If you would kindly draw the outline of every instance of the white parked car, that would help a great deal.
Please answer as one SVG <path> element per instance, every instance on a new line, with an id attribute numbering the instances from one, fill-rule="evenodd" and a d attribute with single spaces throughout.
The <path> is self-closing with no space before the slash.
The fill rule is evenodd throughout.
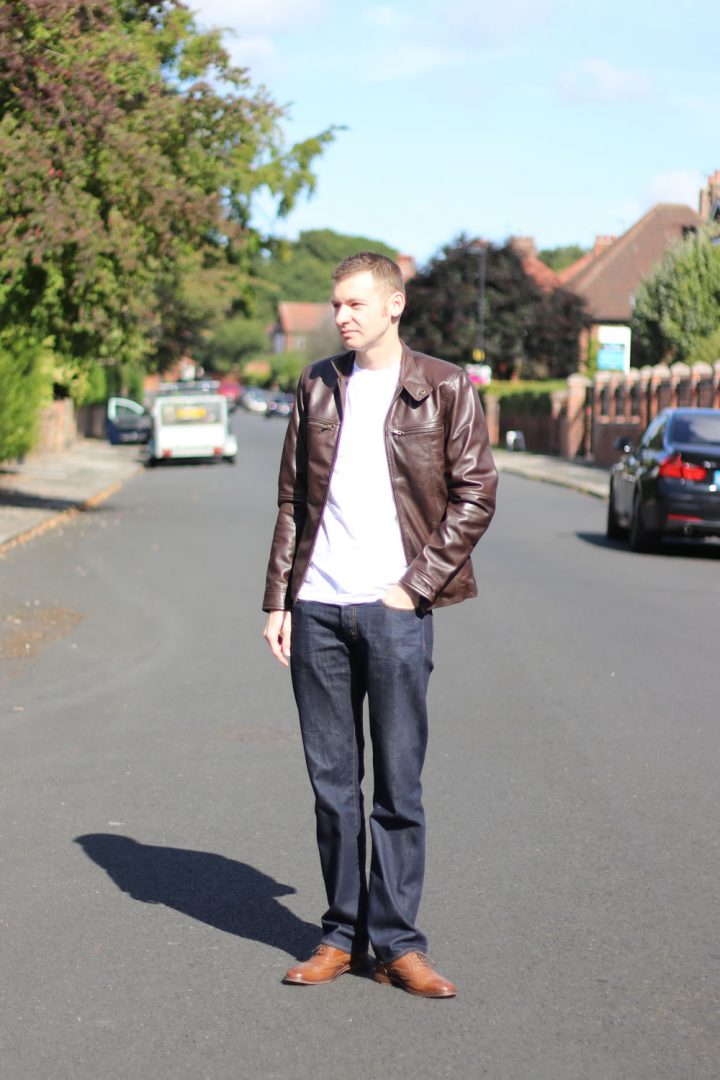
<path id="1" fill-rule="evenodd" d="M 154 465 L 161 461 L 177 459 L 216 459 L 234 463 L 237 455 L 237 440 L 229 428 L 227 397 L 221 394 L 207 393 L 180 393 L 157 397 L 151 409 L 152 433 L 148 446 L 148 465 Z"/>
<path id="2" fill-rule="evenodd" d="M 213 459 L 235 463 L 238 448 L 236 438 L 229 428 L 227 397 L 218 393 L 201 390 L 189 391 L 171 387 L 161 390 L 149 410 L 129 399 L 111 398 L 108 403 L 108 434 L 111 442 L 147 442 L 147 464 L 152 466 L 162 461 L 177 459 Z"/>

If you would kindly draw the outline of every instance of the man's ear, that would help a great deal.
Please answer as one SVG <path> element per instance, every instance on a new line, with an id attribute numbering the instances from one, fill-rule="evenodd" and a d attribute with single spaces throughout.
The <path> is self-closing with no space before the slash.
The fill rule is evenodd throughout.
<path id="1" fill-rule="evenodd" d="M 404 309 L 406 301 L 403 292 L 397 291 L 392 293 L 389 299 L 389 312 L 392 317 L 399 319 Z"/>

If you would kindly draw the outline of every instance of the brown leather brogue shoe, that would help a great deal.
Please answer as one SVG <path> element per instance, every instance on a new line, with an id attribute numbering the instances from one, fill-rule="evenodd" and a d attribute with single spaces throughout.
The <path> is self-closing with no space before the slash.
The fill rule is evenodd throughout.
<path id="1" fill-rule="evenodd" d="M 329 982 L 348 972 L 359 973 L 368 971 L 370 967 L 370 959 L 368 953 L 358 954 L 351 954 L 333 947 L 325 943 L 321 943 L 308 960 L 295 966 L 288 971 L 282 981 L 287 984 L 302 985 L 318 985 Z"/>
<path id="2" fill-rule="evenodd" d="M 399 987 L 411 994 L 418 996 L 436 998 L 456 997 L 457 989 L 453 984 L 435 971 L 424 954 L 417 952 L 406 954 L 387 963 L 377 963 L 374 974 L 375 981 L 382 984 L 391 984 Z"/>

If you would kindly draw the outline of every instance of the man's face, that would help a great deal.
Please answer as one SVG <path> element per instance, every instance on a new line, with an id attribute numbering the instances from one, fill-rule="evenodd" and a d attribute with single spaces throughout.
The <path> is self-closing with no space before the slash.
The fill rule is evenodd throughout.
<path id="1" fill-rule="evenodd" d="M 334 284 L 332 296 L 332 303 L 335 314 L 335 321 L 346 348 L 357 351 L 365 351 L 395 337 L 395 326 L 404 306 L 403 293 L 391 291 L 381 283 L 377 282 L 369 270 L 349 276 Z"/>

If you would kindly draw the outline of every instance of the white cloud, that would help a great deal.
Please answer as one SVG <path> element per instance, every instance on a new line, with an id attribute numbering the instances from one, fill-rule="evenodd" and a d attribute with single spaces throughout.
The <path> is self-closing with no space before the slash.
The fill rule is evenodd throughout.
<path id="1" fill-rule="evenodd" d="M 371 24 L 384 29 L 405 29 L 412 21 L 410 17 L 397 9 L 388 5 L 381 5 L 367 10 L 364 15 L 365 20 Z"/>
<path id="2" fill-rule="evenodd" d="M 640 72 L 623 71 L 602 59 L 588 59 L 570 68 L 558 78 L 556 83 L 559 94 L 565 101 L 575 104 L 625 104 L 649 100 L 653 95 L 653 87 L 649 78 Z"/>
<path id="3" fill-rule="evenodd" d="M 515 36 L 520 32 L 547 22 L 554 17 L 563 4 L 563 0 L 503 0 L 478 3 L 478 0 L 459 0 L 449 5 L 443 0 L 439 0 L 434 6 L 442 23 L 465 32 L 471 31 L 489 40 L 489 44 Z"/>
<path id="4" fill-rule="evenodd" d="M 189 0 L 189 5 L 196 15 L 199 23 L 205 27 L 229 28 L 241 34 L 263 32 L 282 31 L 322 20 L 330 15 L 331 0 L 234 0 L 229 4 L 224 0 Z"/>
<path id="5" fill-rule="evenodd" d="M 375 83 L 397 81 L 415 78 L 436 70 L 462 63 L 468 57 L 456 50 L 428 45 L 407 43 L 399 46 L 390 52 L 375 53 L 371 61 L 364 61 L 358 70 L 359 76 L 366 82 Z"/>
<path id="6" fill-rule="evenodd" d="M 224 45 L 230 54 L 233 63 L 242 67 L 250 67 L 254 68 L 259 65 L 272 65 L 278 58 L 278 52 L 271 38 L 265 35 L 254 35 L 246 37 L 233 36 L 225 39 Z"/>

